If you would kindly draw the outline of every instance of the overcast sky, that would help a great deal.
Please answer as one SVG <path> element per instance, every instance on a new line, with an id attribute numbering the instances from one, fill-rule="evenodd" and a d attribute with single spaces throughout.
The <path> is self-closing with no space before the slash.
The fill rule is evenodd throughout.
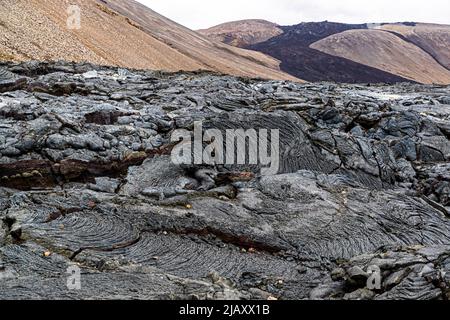
<path id="1" fill-rule="evenodd" d="M 290 25 L 308 21 L 331 21 L 353 23 L 411 21 L 450 24 L 450 0 L 444 0 L 306 0 L 137 0 L 159 13 L 171 19 L 192 29 L 207 28 L 225 22 L 244 19 L 255 18 L 268 20 L 283 25 Z"/>

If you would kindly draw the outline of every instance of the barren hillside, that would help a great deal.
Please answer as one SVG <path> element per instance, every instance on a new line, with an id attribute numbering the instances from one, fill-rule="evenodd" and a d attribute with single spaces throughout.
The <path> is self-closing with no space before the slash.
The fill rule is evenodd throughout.
<path id="1" fill-rule="evenodd" d="M 326 38 L 312 44 L 311 48 L 318 50 L 331 55 L 344 58 L 413 80 L 418 82 L 430 84 L 431 83 L 446 84 L 450 84 L 450 71 L 445 68 L 441 65 L 429 54 L 414 44 L 410 43 L 391 33 L 379 30 L 349 30 Z"/>
<path id="2" fill-rule="evenodd" d="M 343 32 L 347 30 L 360 29 L 367 29 L 366 24 L 348 24 L 336 23 L 324 21 L 324 22 L 301 23 L 293 26 L 282 26 L 283 33 L 268 40 L 248 47 L 250 49 L 262 52 L 276 58 L 281 61 L 281 69 L 286 72 L 297 77 L 310 81 L 331 81 L 351 83 L 375 83 L 382 82 L 386 83 L 403 82 L 408 81 L 403 77 L 344 58 L 327 54 L 309 47 L 313 43 L 329 36 Z"/>
<path id="3" fill-rule="evenodd" d="M 42 1 L 37 0 L 2 0 L 0 11 L 0 31 L 2 35 L 0 42 L 0 59 L 7 60 L 52 60 L 87 61 L 95 63 L 135 68 L 161 69 L 170 71 L 203 69 L 244 76 L 280 79 L 295 79 L 278 69 L 279 61 L 262 54 L 236 48 L 212 41 L 163 17 L 144 6 L 132 0 L 111 1 L 77 0 Z M 67 10 L 70 5 L 78 5 L 81 9 L 81 30 L 71 30 L 67 28 Z"/>
<path id="4" fill-rule="evenodd" d="M 208 29 L 199 30 L 200 33 L 214 40 L 226 43 L 238 47 L 244 47 L 266 41 L 267 40 L 283 33 L 283 31 L 277 24 L 263 20 L 251 19 L 249 20 L 244 20 L 231 22 L 218 25 Z"/>
<path id="5" fill-rule="evenodd" d="M 410 26 L 399 24 L 390 24 L 386 25 L 383 25 L 382 29 L 394 32 L 404 37 L 409 41 L 415 44 L 427 52 L 446 68 L 450 70 L 450 50 L 449 46 L 450 42 L 450 26 L 446 25 L 426 24 L 417 24 L 414 26 Z"/>
<path id="6" fill-rule="evenodd" d="M 366 24 L 348 24 L 329 22 L 308 22 L 290 26 L 279 26 L 266 21 L 256 20 L 246 20 L 244 21 L 227 23 L 205 30 L 200 31 L 211 39 L 220 41 L 240 47 L 262 52 L 281 61 L 280 68 L 291 75 L 310 81 L 329 81 L 359 83 L 372 82 L 370 83 L 382 82 L 389 83 L 411 81 L 425 83 L 450 84 L 450 26 L 409 22 L 370 25 Z"/>

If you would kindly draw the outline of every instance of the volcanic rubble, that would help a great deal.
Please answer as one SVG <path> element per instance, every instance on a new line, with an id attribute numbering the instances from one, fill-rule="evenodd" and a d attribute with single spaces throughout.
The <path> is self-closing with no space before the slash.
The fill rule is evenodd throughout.
<path id="1" fill-rule="evenodd" d="M 304 84 L 239 78 L 206 72 L 176 73 L 130 70 L 64 62 L 28 62 L 0 64 L 0 299 L 438 299 L 450 299 L 450 87 L 411 84 L 383 85 L 338 85 L 331 83 Z M 170 136 L 175 129 L 193 130 L 194 121 L 203 121 L 204 128 L 280 129 L 280 169 L 277 175 L 260 175 L 260 166 L 216 165 L 177 165 L 169 158 L 174 145 Z M 81 269 L 81 290 L 71 290 L 67 285 L 70 265 Z M 380 270 L 380 285 L 371 289 L 367 286 L 374 266 Z"/>

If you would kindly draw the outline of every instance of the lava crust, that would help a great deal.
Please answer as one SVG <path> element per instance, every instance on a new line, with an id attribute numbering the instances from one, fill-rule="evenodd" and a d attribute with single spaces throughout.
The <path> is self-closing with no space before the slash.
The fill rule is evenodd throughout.
<path id="1" fill-rule="evenodd" d="M 352 85 L 325 83 L 308 84 L 240 78 L 207 72 L 173 73 L 122 69 L 64 62 L 44 63 L 29 62 L 20 64 L 6 63 L 0 65 L 0 299 L 7 299 L 342 299 L 450 299 L 450 87 L 408 83 L 392 85 Z M 203 129 L 280 129 L 280 163 L 278 175 L 261 176 L 261 165 L 177 165 L 171 161 L 172 134 L 177 128 L 193 132 L 195 121 L 203 121 Z M 69 265 L 81 269 L 81 290 L 70 290 L 67 285 Z M 369 269 L 374 266 L 380 269 L 380 283 L 376 289 L 368 289 Z"/>

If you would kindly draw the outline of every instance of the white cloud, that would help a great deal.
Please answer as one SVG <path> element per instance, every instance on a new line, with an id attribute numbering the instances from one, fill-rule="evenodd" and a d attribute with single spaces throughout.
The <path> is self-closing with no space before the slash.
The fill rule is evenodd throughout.
<path id="1" fill-rule="evenodd" d="M 284 25 L 289 25 L 307 21 L 320 21 L 324 20 L 351 23 L 411 21 L 450 24 L 450 0 L 374 0 L 370 1 L 352 0 L 225 0 L 138 0 L 164 16 L 193 29 L 206 28 L 225 22 L 236 20 L 253 18 L 264 19 Z"/>

